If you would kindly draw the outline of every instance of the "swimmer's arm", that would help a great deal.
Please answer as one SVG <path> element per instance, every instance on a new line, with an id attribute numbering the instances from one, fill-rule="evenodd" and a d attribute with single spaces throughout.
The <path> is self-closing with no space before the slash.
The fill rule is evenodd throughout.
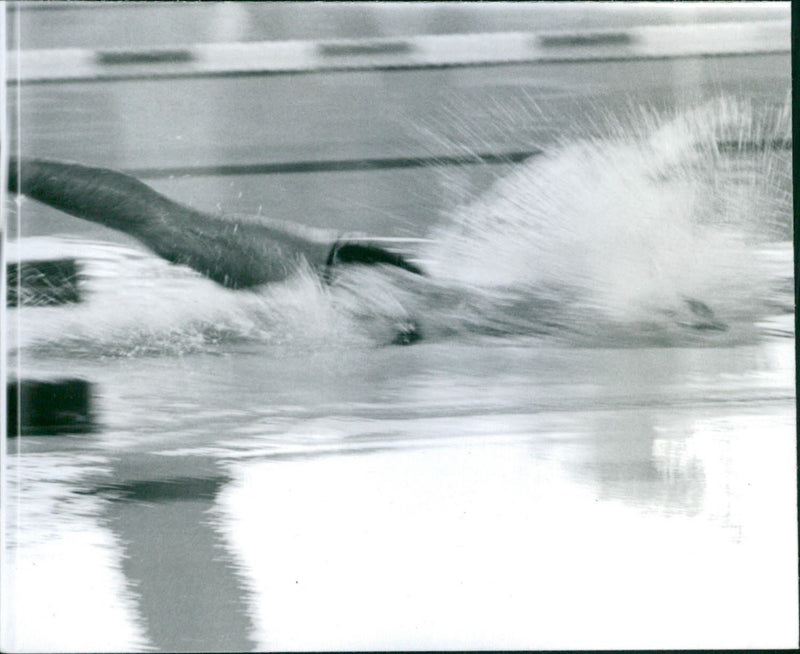
<path id="1" fill-rule="evenodd" d="M 169 199 L 133 177 L 117 171 L 71 163 L 38 159 L 10 159 L 8 190 L 20 193 L 71 215 L 124 232 L 136 238 L 168 261 L 186 265 L 226 287 L 245 288 L 284 279 L 296 270 L 300 260 L 304 259 L 313 267 L 324 272 L 336 263 L 391 264 L 416 272 L 421 272 L 400 256 L 368 243 L 354 245 L 338 240 L 334 232 L 277 221 L 228 220 L 198 211 Z"/>

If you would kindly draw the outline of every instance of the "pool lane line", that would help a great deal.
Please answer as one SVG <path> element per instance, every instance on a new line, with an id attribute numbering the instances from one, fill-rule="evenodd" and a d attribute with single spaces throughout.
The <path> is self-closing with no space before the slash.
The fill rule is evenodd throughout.
<path id="1" fill-rule="evenodd" d="M 779 47 L 772 50 L 749 53 L 731 52 L 712 54 L 692 54 L 669 56 L 606 56 L 580 60 L 561 58 L 517 60 L 501 60 L 480 62 L 413 64 L 396 64 L 361 66 L 346 66 L 307 69 L 271 70 L 198 71 L 108 75 L 88 75 L 84 77 L 68 77 L 36 78 L 21 80 L 26 85 L 43 85 L 89 83 L 142 82 L 149 82 L 200 79 L 222 79 L 288 76 L 358 72 L 381 72 L 386 73 L 462 69 L 471 69 L 519 66 L 535 64 L 579 64 L 622 63 L 638 61 L 655 61 L 717 58 L 765 55 L 788 54 L 785 48 Z M 18 78 L 10 78 L 7 83 L 13 87 L 21 83 Z"/>
<path id="2" fill-rule="evenodd" d="M 201 166 L 181 166 L 126 169 L 125 172 L 136 177 L 154 179 L 187 176 L 225 176 L 287 174 L 333 172 L 349 172 L 420 168 L 446 166 L 513 164 L 520 163 L 529 158 L 544 153 L 539 148 L 520 151 L 459 155 L 408 157 L 389 157 L 327 160 L 316 160 L 281 162 L 266 162 Z"/>
<path id="3" fill-rule="evenodd" d="M 14 60 L 21 59 L 21 74 L 9 79 L 10 84 L 22 82 L 33 84 L 218 77 L 329 73 L 355 71 L 399 71 L 541 63 L 587 63 L 782 54 L 791 52 L 790 20 L 767 20 L 744 23 L 708 23 L 696 25 L 666 25 L 633 27 L 622 30 L 592 30 L 573 32 L 511 32 L 429 35 L 401 38 L 383 38 L 307 41 L 274 41 L 198 44 L 185 47 L 93 50 L 76 48 L 29 50 L 8 53 L 11 71 L 17 71 Z"/>
<path id="4" fill-rule="evenodd" d="M 127 168 L 125 172 L 136 177 L 148 179 L 160 179 L 177 177 L 262 175 L 337 172 L 363 172 L 383 170 L 454 166 L 483 165 L 508 165 L 521 163 L 532 157 L 544 154 L 544 149 L 532 148 L 527 150 L 493 153 L 458 155 L 403 157 L 393 157 L 277 162 L 263 162 L 236 164 Z M 756 141 L 739 142 L 729 140 L 719 141 L 716 146 L 721 153 L 749 153 L 770 150 L 792 150 L 792 139 L 768 139 Z"/>

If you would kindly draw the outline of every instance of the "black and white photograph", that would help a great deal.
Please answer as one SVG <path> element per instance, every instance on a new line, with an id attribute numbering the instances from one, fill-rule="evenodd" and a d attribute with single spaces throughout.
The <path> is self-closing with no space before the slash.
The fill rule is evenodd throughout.
<path id="1" fill-rule="evenodd" d="M 219 2 L 50 0 L 0 4 L 3 47 L 0 185 L 2 216 L 0 458 L 0 650 L 8 653 L 359 651 L 781 649 L 799 647 L 791 4 L 785 2 Z"/>

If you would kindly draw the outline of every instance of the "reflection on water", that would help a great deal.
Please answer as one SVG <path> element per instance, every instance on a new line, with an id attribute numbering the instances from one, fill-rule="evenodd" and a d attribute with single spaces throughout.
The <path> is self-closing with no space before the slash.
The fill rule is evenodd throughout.
<path id="1" fill-rule="evenodd" d="M 4 651 L 128 651 L 145 647 L 147 639 L 131 583 L 122 572 L 123 548 L 119 538 L 106 527 L 104 501 L 100 498 L 75 494 L 87 478 L 104 478 L 108 473 L 107 458 L 70 452 L 62 454 L 33 454 L 7 459 L 7 493 L 2 500 L 6 518 L 6 549 L 4 553 L 2 642 Z"/>
<path id="2" fill-rule="evenodd" d="M 703 349 L 607 350 L 436 345 L 308 355 L 287 362 L 247 350 L 227 356 L 194 356 L 185 361 L 194 410 L 177 411 L 166 384 L 175 370 L 156 359 L 111 360 L 102 368 L 100 408 L 113 408 L 113 419 L 102 434 L 20 439 L 23 455 L 11 457 L 10 569 L 3 591 L 19 597 L 13 612 L 5 611 L 4 645 L 18 649 L 127 650 L 151 646 L 170 651 L 274 649 L 648 647 L 779 647 L 795 638 L 796 574 L 794 507 L 793 343 L 779 338 L 759 346 Z M 153 436 L 142 431 L 136 378 L 164 391 L 147 397 Z M 226 380 L 240 384 L 238 394 L 226 391 Z"/>
<path id="3" fill-rule="evenodd" d="M 132 487 L 131 491 L 144 499 L 138 501 L 123 500 L 112 511 L 111 530 L 125 545 L 124 574 L 135 584 L 139 609 L 145 618 L 150 642 L 167 651 L 248 651 L 253 646 L 242 586 L 223 548 L 219 532 L 212 528 L 207 513 L 211 498 L 204 495 L 222 485 L 222 480 L 194 480 L 184 483 L 178 482 L 140 482 Z"/>
<path id="4" fill-rule="evenodd" d="M 714 523 L 700 503 L 668 515 L 642 510 L 635 497 L 603 498 L 594 481 L 575 484 L 568 473 L 571 463 L 541 445 L 536 456 L 522 439 L 488 445 L 483 438 L 470 444 L 360 456 L 329 456 L 290 462 L 256 461 L 232 466 L 233 481 L 217 499 L 230 546 L 250 581 L 250 610 L 259 647 L 273 649 L 463 647 L 641 647 L 656 642 L 665 647 L 710 647 L 759 642 L 766 632 L 777 637 L 790 614 L 763 604 L 766 595 L 790 606 L 794 584 L 779 566 L 758 559 L 776 554 L 775 542 L 791 543 L 792 527 L 751 530 L 734 537 Z M 774 492 L 790 494 L 790 488 L 765 487 L 737 496 L 737 479 L 714 471 L 707 482 L 724 486 L 730 502 L 776 506 Z M 773 432 L 785 445 L 760 456 L 760 464 L 771 465 L 790 453 L 791 419 L 777 420 Z M 751 421 L 732 418 L 723 442 L 754 438 Z M 664 465 L 663 455 L 626 465 L 633 487 L 639 483 L 636 465 Z M 690 478 L 683 482 L 704 493 L 704 479 Z M 313 616 L 315 629 L 307 629 L 308 616 Z M 674 479 L 659 484 L 664 489 L 676 483 Z M 712 446 L 708 457 L 720 455 Z"/>

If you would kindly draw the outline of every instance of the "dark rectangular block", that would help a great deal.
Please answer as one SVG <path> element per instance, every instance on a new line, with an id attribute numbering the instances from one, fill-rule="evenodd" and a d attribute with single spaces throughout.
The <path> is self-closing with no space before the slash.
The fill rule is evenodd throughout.
<path id="1" fill-rule="evenodd" d="M 594 46 L 603 45 L 626 45 L 633 42 L 631 35 L 627 33 L 622 32 L 618 33 L 604 33 L 584 34 L 562 35 L 544 35 L 538 38 L 540 45 L 544 47 Z"/>
<path id="2" fill-rule="evenodd" d="M 24 435 L 55 435 L 71 433 L 86 433 L 94 430 L 91 407 L 92 403 L 92 385 L 86 380 L 74 378 L 42 381 L 38 380 L 10 380 L 7 385 L 7 433 L 9 437 Z"/>
<path id="3" fill-rule="evenodd" d="M 318 45 L 318 51 L 321 56 L 365 55 L 388 54 L 401 54 L 410 52 L 413 49 L 410 43 L 406 41 L 390 41 L 388 42 L 382 42 L 364 43 L 360 42 L 346 43 L 323 43 Z"/>
<path id="4" fill-rule="evenodd" d="M 174 50 L 132 51 L 98 51 L 95 56 L 97 64 L 106 65 L 142 64 L 165 63 L 182 63 L 194 61 L 195 57 L 191 50 L 180 49 Z"/>
<path id="5" fill-rule="evenodd" d="M 7 264 L 7 307 L 28 306 L 48 306 L 80 302 L 80 296 L 78 287 L 79 267 L 74 259 L 51 260 L 15 262 Z"/>

